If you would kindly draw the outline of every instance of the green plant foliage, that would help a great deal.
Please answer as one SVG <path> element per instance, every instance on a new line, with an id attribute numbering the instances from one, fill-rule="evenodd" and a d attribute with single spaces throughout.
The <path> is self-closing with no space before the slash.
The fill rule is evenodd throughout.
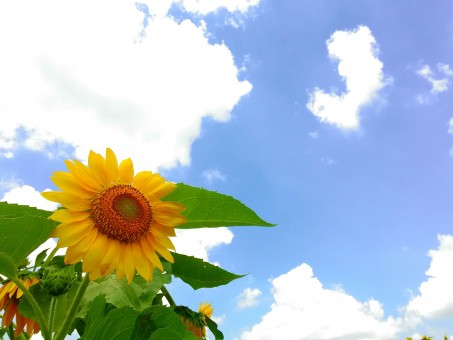
<path id="1" fill-rule="evenodd" d="M 210 317 L 205 316 L 205 318 L 206 324 L 215 337 L 215 340 L 223 340 L 224 338 L 224 337 L 223 333 L 219 330 L 218 331 L 217 325 L 214 321 L 209 318 Z"/>
<path id="2" fill-rule="evenodd" d="M 61 325 L 66 317 L 70 307 L 74 299 L 80 284 L 76 282 L 69 291 L 65 294 L 59 296 L 55 298 L 43 292 L 39 284 L 31 286 L 29 290 L 32 294 L 38 303 L 44 315 L 49 318 L 51 311 L 51 303 L 53 299 L 55 300 L 54 325 Z M 21 299 L 19 305 L 19 311 L 24 317 L 29 318 L 36 320 L 37 318 L 36 314 L 32 307 L 27 299 Z M 58 328 L 54 330 L 58 330 Z"/>
<path id="3" fill-rule="evenodd" d="M 0 202 L 0 260 L 0 273 L 10 277 L 16 272 L 11 270 L 11 263 L 18 267 L 27 256 L 41 244 L 49 238 L 51 232 L 56 226 L 55 222 L 47 218 L 50 214 L 49 212 L 26 206 L 14 204 L 9 204 L 5 202 Z"/>
<path id="4" fill-rule="evenodd" d="M 183 214 L 188 220 L 188 222 L 175 228 L 187 229 L 209 227 L 236 226 L 261 226 L 270 227 L 275 225 L 262 220 L 256 213 L 238 200 L 232 197 L 204 189 L 190 186 L 179 182 L 175 190 L 164 198 L 165 201 L 171 201 L 183 204 L 186 208 Z"/>
<path id="5" fill-rule="evenodd" d="M 131 336 L 137 316 L 140 314 L 131 307 L 125 307 L 111 310 L 104 316 L 105 309 L 97 308 L 101 306 L 96 306 L 88 315 L 91 320 L 95 320 L 96 324 L 91 328 L 89 324 L 88 324 L 82 340 L 118 340 L 133 339 Z"/>
<path id="6" fill-rule="evenodd" d="M 212 288 L 227 284 L 236 279 L 243 277 L 244 275 L 237 275 L 229 272 L 219 267 L 192 256 L 184 255 L 176 253 L 172 253 L 175 261 L 172 267 L 172 274 L 191 286 L 195 290 L 202 288 Z"/>
<path id="7" fill-rule="evenodd" d="M 128 339 L 141 340 L 195 340 L 200 339 L 186 328 L 192 327 L 186 320 L 194 320 L 201 329 L 209 328 L 217 340 L 223 340 L 224 336 L 211 319 L 184 306 L 177 306 L 165 285 L 171 283 L 173 276 L 179 278 L 194 289 L 218 287 L 244 276 L 231 273 L 219 267 L 194 257 L 173 253 L 174 263 L 161 259 L 164 270 L 154 269 L 152 281 L 148 282 L 137 273 L 129 285 L 125 277 L 120 281 L 114 273 L 94 281 L 89 281 L 89 275 L 82 276 L 82 262 L 66 265 L 63 256 L 55 256 L 56 248 L 48 255 L 48 248 L 36 256 L 34 267 L 25 261 L 27 256 L 41 244 L 46 241 L 57 224 L 49 219 L 50 212 L 25 206 L 0 202 L 0 274 L 19 280 L 38 278 L 40 282 L 30 287 L 29 293 L 20 298 L 19 311 L 24 317 L 38 321 L 45 339 L 63 340 L 66 334 L 71 334 L 75 328 L 83 340 L 124 340 Z M 189 221 L 180 227 L 185 229 L 208 227 L 237 226 L 273 226 L 239 201 L 229 196 L 179 183 L 176 188 L 165 200 L 182 203 L 186 208 L 184 215 Z M 0 334 L 14 330 L 15 325 L 0 328 Z M 172 306 L 164 306 L 162 300 L 165 296 Z M 29 337 L 23 333 L 24 339 Z"/>
<path id="8" fill-rule="evenodd" d="M 90 283 L 82 301 L 77 317 L 84 318 L 91 307 L 91 303 L 95 297 L 101 294 L 105 296 L 106 302 L 118 308 L 128 306 L 140 311 L 152 305 L 153 299 L 159 291 L 164 283 L 165 279 L 169 284 L 170 274 L 161 273 L 157 268 L 154 272 L 152 281 L 148 282 L 139 276 L 135 276 L 130 285 L 128 284 L 126 279 L 119 280 L 114 274 Z"/>

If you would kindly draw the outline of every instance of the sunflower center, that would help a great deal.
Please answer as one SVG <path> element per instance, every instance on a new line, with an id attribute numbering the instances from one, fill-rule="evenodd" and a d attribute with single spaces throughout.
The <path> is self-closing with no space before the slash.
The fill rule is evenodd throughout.
<path id="1" fill-rule="evenodd" d="M 152 208 L 145 196 L 137 189 L 131 185 L 119 184 L 103 190 L 96 194 L 91 204 L 92 210 L 92 217 L 99 231 L 108 237 L 122 242 L 127 243 L 137 240 L 149 230 L 153 218 Z"/>

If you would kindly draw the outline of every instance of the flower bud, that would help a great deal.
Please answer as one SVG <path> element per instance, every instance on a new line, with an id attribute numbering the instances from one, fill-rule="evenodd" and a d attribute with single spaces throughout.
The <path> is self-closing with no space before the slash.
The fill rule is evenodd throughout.
<path id="1" fill-rule="evenodd" d="M 46 293 L 54 297 L 62 295 L 68 292 L 72 286 L 76 278 L 74 266 L 68 266 L 61 268 L 50 268 L 45 271 L 43 277 L 41 281 L 41 289 Z"/>

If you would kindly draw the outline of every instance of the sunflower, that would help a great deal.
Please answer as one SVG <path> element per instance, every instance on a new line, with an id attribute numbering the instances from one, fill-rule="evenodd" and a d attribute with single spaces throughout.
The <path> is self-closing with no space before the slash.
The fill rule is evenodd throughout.
<path id="1" fill-rule="evenodd" d="M 131 159 L 125 159 L 119 165 L 116 156 L 112 150 L 107 147 L 105 160 L 101 155 L 91 151 L 88 158 L 87 166 L 76 160 L 65 162 L 69 172 L 55 172 L 51 178 L 60 191 L 50 191 L 41 193 L 47 199 L 61 204 L 65 208 L 57 210 L 51 215 L 52 219 L 60 223 L 51 236 L 59 239 L 57 246 L 61 248 L 66 247 L 65 264 L 72 264 L 82 261 L 82 271 L 89 273 L 92 280 L 108 275 L 115 270 L 119 279 L 125 276 L 130 284 L 136 272 L 148 281 L 152 280 L 153 270 L 157 268 L 164 271 L 158 254 L 168 261 L 174 262 L 169 249 L 176 250 L 168 237 L 175 236 L 174 227 L 187 222 L 181 213 L 184 209 L 184 205 L 174 202 L 165 202 L 160 199 L 172 192 L 176 186 L 159 175 L 148 171 L 138 172 L 134 177 L 134 169 Z"/>
<path id="2" fill-rule="evenodd" d="M 203 319 L 206 315 L 209 318 L 211 318 L 213 314 L 213 309 L 211 304 L 207 303 L 200 303 L 199 310 L 199 314 L 200 312 L 203 316 Z"/>
<path id="3" fill-rule="evenodd" d="M 208 303 L 200 304 L 199 309 L 197 313 L 184 306 L 178 306 L 173 310 L 180 316 L 183 323 L 188 331 L 192 333 L 196 336 L 202 339 L 206 339 L 206 317 L 211 318 L 213 311 L 212 305 Z"/>
<path id="4" fill-rule="evenodd" d="M 26 332 L 29 336 L 40 331 L 39 323 L 31 319 L 28 319 L 21 315 L 18 310 L 18 306 L 20 299 L 23 295 L 22 291 L 13 281 L 5 281 L 0 289 L 0 310 L 5 310 L 2 319 L 2 327 L 9 327 L 15 316 L 16 320 L 16 329 L 14 334 L 17 338 L 22 332 L 27 325 Z M 38 278 L 34 277 L 32 278 L 27 278 L 21 279 L 27 289 L 31 286 L 39 282 Z"/>

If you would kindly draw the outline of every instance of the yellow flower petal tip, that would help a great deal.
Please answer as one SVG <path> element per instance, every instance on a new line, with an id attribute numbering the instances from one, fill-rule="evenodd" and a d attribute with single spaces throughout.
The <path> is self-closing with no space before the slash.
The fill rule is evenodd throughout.
<path id="1" fill-rule="evenodd" d="M 60 203 L 63 209 L 51 216 L 60 223 L 53 235 L 58 235 L 68 246 L 65 262 L 84 261 L 83 270 L 91 274 L 90 277 L 101 277 L 115 270 L 118 277 L 126 276 L 129 284 L 137 273 L 147 280 L 152 280 L 152 273 L 156 267 L 162 270 L 156 251 L 165 257 L 171 258 L 167 248 L 163 249 L 163 245 L 173 246 L 168 236 L 174 235 L 174 228 L 187 221 L 181 214 L 184 208 L 181 204 L 173 202 L 162 202 L 161 198 L 173 191 L 176 186 L 150 171 L 143 171 L 134 176 L 133 162 L 129 159 L 118 162 L 115 153 L 108 147 L 105 158 L 91 150 L 88 159 L 88 166 L 76 161 L 65 161 L 68 171 L 54 173 L 53 180 L 61 191 L 43 191 L 42 196 L 54 202 Z M 158 239 L 152 235 L 159 235 Z"/>

